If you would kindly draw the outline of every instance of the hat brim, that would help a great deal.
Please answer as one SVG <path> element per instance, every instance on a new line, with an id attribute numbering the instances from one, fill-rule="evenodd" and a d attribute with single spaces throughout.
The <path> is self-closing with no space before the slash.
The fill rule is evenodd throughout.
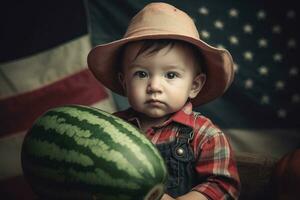
<path id="1" fill-rule="evenodd" d="M 119 53 L 122 46 L 130 42 L 148 39 L 173 39 L 185 41 L 194 45 L 200 49 L 204 56 L 207 69 L 206 81 L 203 87 L 197 96 L 192 101 L 193 105 L 195 106 L 203 104 L 213 100 L 222 95 L 232 83 L 234 77 L 233 62 L 231 55 L 227 50 L 213 47 L 201 40 L 183 35 L 173 34 L 158 34 L 156 35 L 144 35 L 132 37 L 128 37 L 105 44 L 99 45 L 93 48 L 90 52 L 87 60 L 89 68 L 97 79 L 106 87 L 118 94 L 124 96 L 123 88 L 118 78 L 118 69 L 120 69 L 120 62 Z"/>

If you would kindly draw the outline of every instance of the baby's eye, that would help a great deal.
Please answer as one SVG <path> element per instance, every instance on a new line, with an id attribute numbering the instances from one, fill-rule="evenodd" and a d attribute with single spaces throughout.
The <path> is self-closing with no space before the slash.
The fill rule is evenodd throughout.
<path id="1" fill-rule="evenodd" d="M 136 71 L 134 74 L 134 76 L 138 76 L 139 78 L 143 78 L 147 77 L 147 73 L 144 71 Z"/>
<path id="2" fill-rule="evenodd" d="M 170 72 L 166 73 L 166 78 L 171 79 L 173 79 L 179 76 L 179 74 L 175 72 Z"/>

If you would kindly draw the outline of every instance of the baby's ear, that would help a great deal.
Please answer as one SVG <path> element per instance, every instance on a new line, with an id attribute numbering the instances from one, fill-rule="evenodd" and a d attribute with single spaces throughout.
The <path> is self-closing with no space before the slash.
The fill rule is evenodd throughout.
<path id="1" fill-rule="evenodd" d="M 203 73 L 198 74 L 195 78 L 194 78 L 190 92 L 189 97 L 190 99 L 191 97 L 191 99 L 196 97 L 201 90 L 204 85 L 206 81 L 206 75 Z"/>

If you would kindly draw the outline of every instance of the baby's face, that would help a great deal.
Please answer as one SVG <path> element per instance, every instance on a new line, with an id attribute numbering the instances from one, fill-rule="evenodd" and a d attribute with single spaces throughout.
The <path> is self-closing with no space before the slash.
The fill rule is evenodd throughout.
<path id="1" fill-rule="evenodd" d="M 148 53 L 153 49 L 150 49 L 136 57 L 137 54 L 143 42 L 136 42 L 128 45 L 124 52 L 123 65 L 122 83 L 129 101 L 129 102 L 133 109 L 152 118 L 161 118 L 177 111 L 183 107 L 189 97 L 193 98 L 197 95 L 205 81 L 205 75 L 202 74 L 197 76 L 192 51 L 185 46 L 177 43 L 171 48 L 168 46 L 154 53 Z"/>

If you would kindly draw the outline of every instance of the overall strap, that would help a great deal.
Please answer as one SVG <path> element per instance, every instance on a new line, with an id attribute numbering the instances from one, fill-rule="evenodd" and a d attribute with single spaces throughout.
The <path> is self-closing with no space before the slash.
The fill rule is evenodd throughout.
<path id="1" fill-rule="evenodd" d="M 187 126 L 182 125 L 179 127 L 179 131 L 177 132 L 176 137 L 177 143 L 188 143 L 192 140 L 194 136 L 194 132 L 192 128 Z"/>
<path id="2" fill-rule="evenodd" d="M 190 127 L 181 125 L 179 128 L 179 130 L 176 135 L 176 141 L 172 148 L 172 151 L 175 158 L 177 159 L 185 162 L 194 160 L 194 156 L 192 151 L 190 147 L 190 142 L 193 138 L 194 134 L 193 129 Z"/>

